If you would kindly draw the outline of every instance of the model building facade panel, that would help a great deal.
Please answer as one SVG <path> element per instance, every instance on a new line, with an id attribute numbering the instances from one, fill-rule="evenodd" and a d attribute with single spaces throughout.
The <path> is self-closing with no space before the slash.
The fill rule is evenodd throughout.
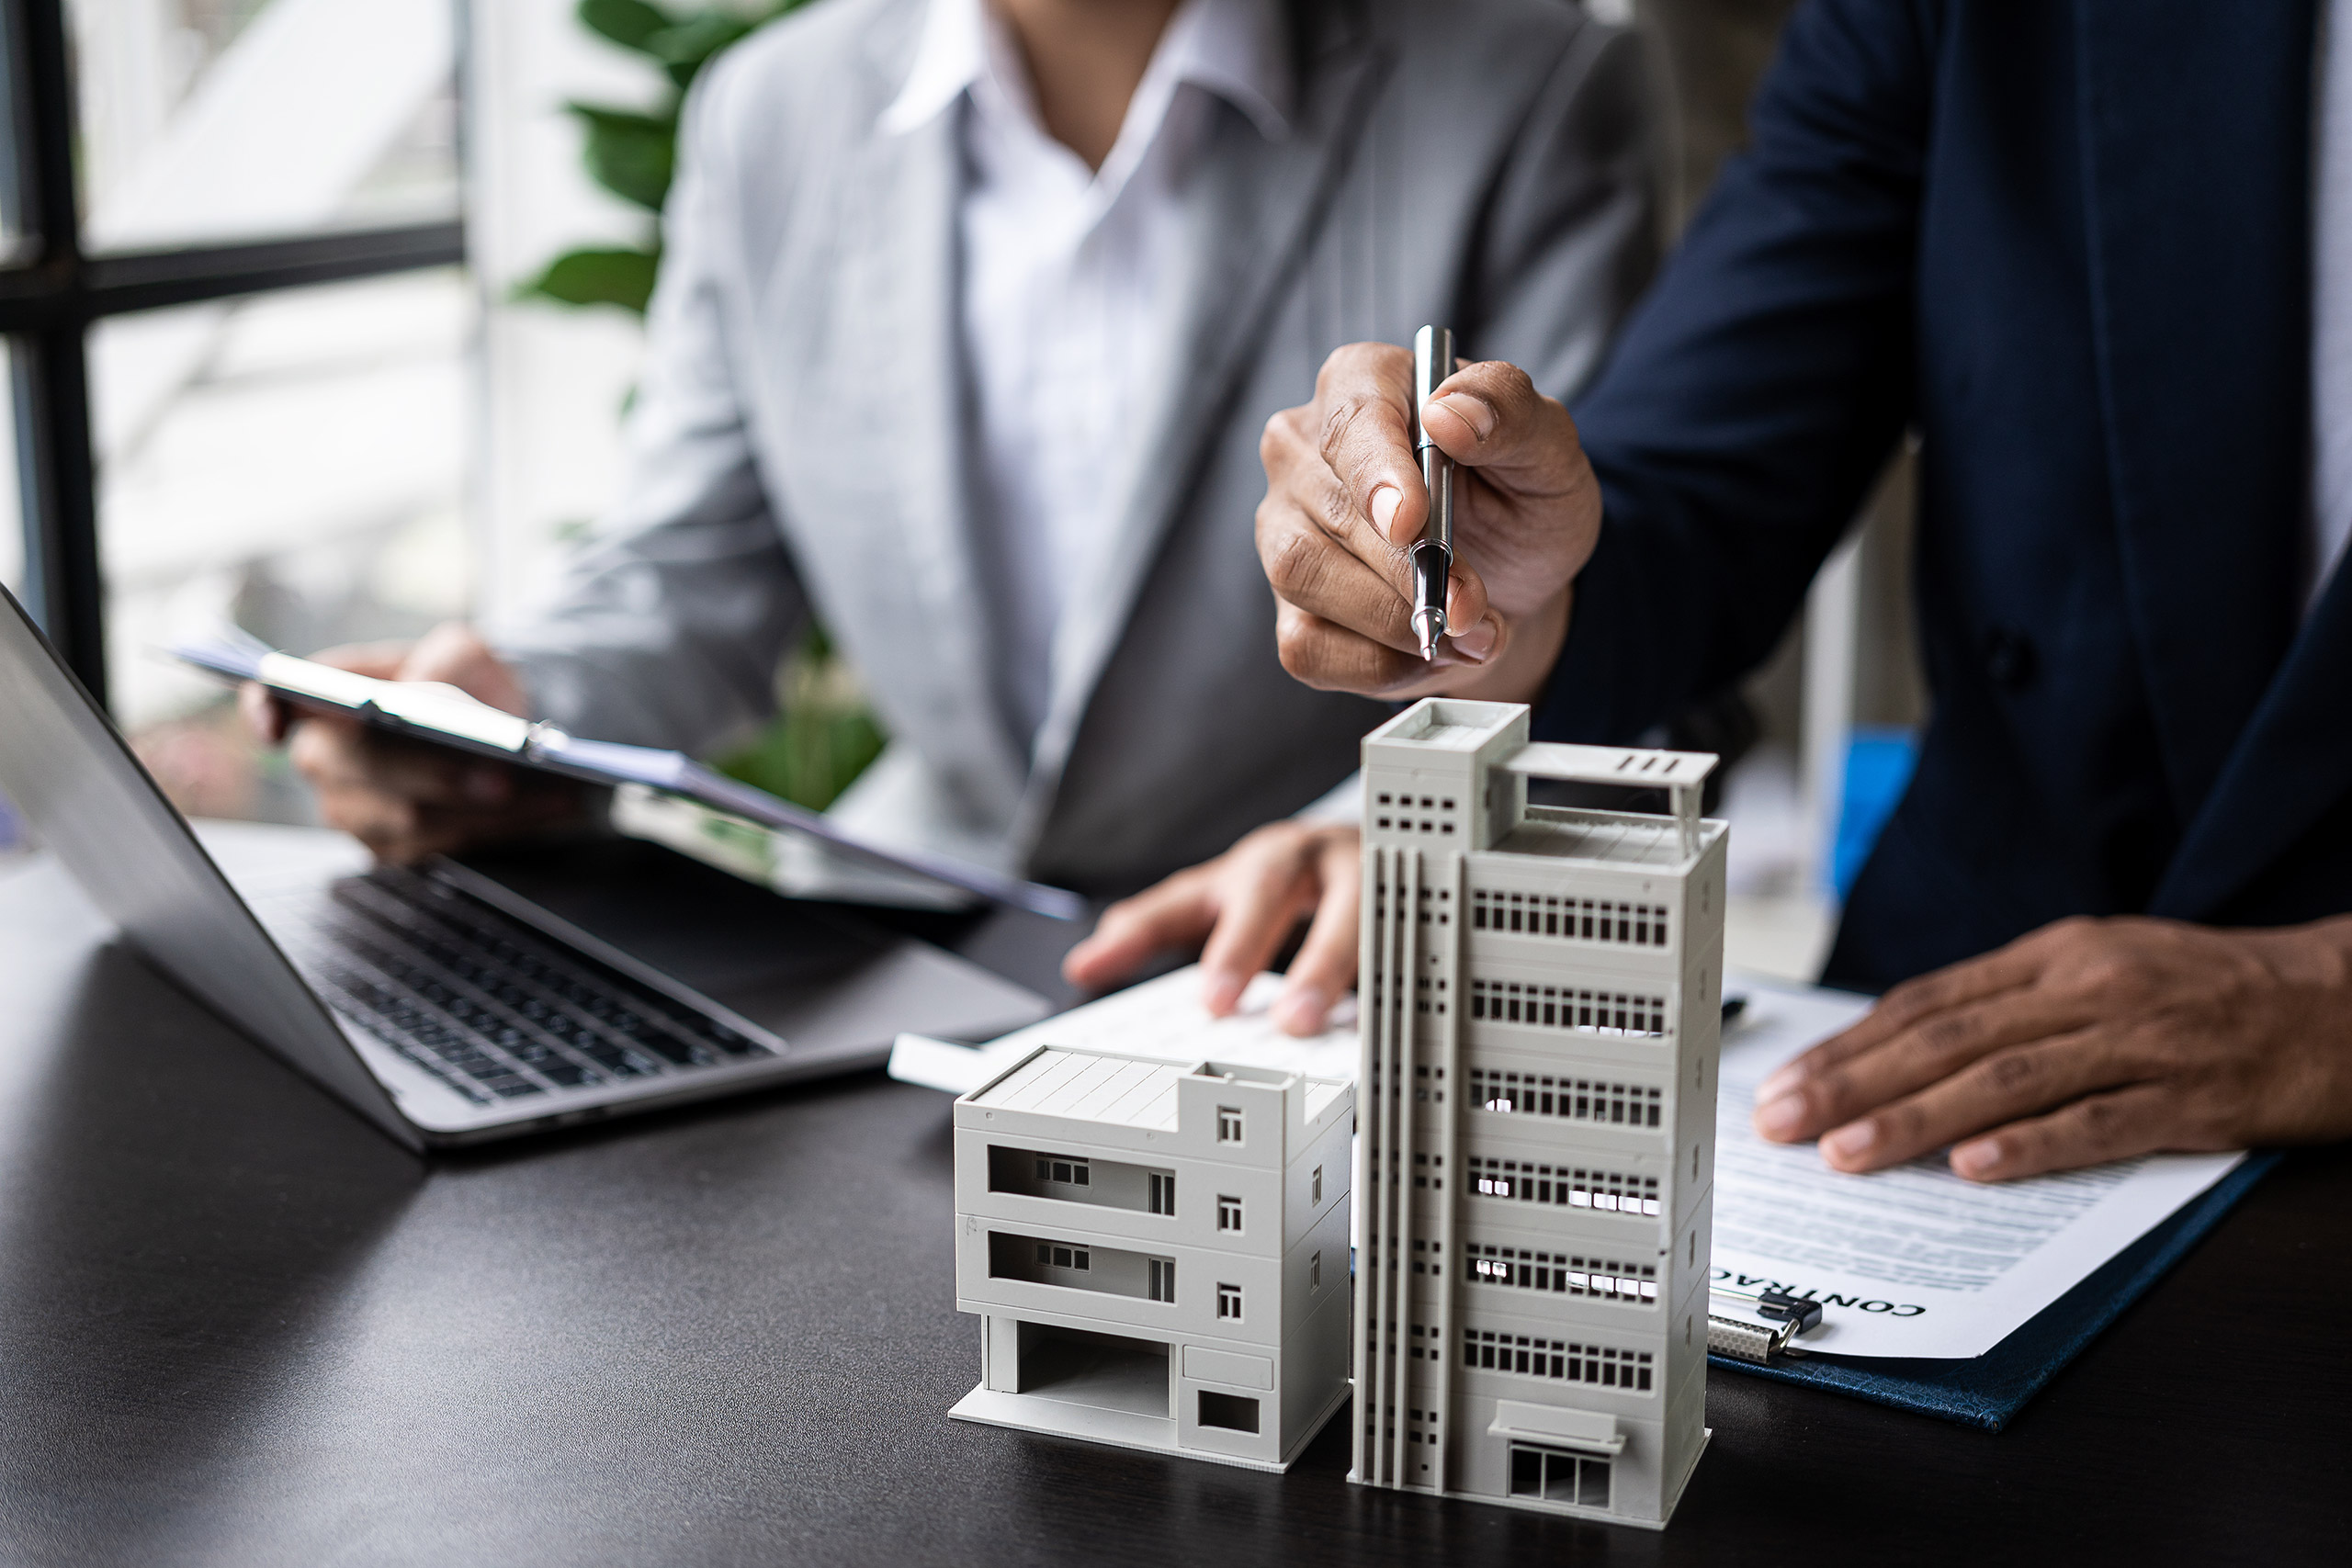
<path id="1" fill-rule="evenodd" d="M 963 1418 L 1269 1468 L 1283 1467 L 1346 1393 L 1348 1143 L 1354 1101 L 1347 1085 L 1210 1062 L 1189 1066 L 1046 1046 L 956 1105 L 957 1303 L 982 1320 L 982 1382 L 953 1412 Z"/>
<path id="2" fill-rule="evenodd" d="M 1720 981 L 1722 827 L 1699 820 L 1698 792 L 1713 760 L 1668 752 L 1528 745 L 1525 708 L 1432 699 L 1367 738 L 1359 1200 L 1363 1205 L 1355 1328 L 1355 1480 L 1651 1525 L 1665 1521 L 1703 1440 L 1703 1303 Z M 1668 815 L 1529 807 L 1531 776 L 1665 790 Z"/>

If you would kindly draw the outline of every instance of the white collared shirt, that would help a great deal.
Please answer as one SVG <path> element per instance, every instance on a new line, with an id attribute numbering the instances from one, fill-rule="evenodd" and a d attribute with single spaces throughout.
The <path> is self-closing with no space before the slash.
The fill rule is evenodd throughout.
<path id="1" fill-rule="evenodd" d="M 903 134 L 956 111 L 967 169 L 959 210 L 962 351 L 973 408 L 975 547 L 998 614 L 1001 700 L 1024 745 L 1035 736 L 1051 699 L 1057 637 L 1073 594 L 1085 592 L 1138 483 L 1137 468 L 1175 370 L 1189 288 L 1182 199 L 1220 98 L 1238 108 L 1270 141 L 1288 134 L 1291 85 L 1280 19 L 1271 0 L 1186 0 L 1171 18 L 1130 102 L 1114 145 L 1097 172 L 1043 129 L 1017 41 L 982 0 L 932 0 L 912 72 L 880 122 L 884 131 Z"/>

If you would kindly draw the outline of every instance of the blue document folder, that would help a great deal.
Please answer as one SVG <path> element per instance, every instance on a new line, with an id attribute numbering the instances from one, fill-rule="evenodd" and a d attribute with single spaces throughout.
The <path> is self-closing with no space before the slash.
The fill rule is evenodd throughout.
<path id="1" fill-rule="evenodd" d="M 1987 1352 L 1972 1359 L 1847 1359 L 1815 1356 L 1761 1364 L 1719 1356 L 1710 1357 L 1713 1364 L 1725 1370 L 1787 1382 L 1824 1387 L 1905 1410 L 1997 1431 L 2075 1356 L 2189 1251 L 2281 1156 L 2276 1153 L 2257 1153 L 2146 1233 Z"/>

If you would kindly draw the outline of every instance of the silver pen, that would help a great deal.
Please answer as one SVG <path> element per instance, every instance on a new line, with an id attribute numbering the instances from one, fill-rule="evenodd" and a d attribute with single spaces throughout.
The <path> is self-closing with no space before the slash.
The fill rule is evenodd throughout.
<path id="1" fill-rule="evenodd" d="M 1440 640 L 1447 635 L 1446 602 L 1453 541 L 1453 513 L 1454 462 L 1426 435 L 1419 411 L 1453 368 L 1455 356 L 1452 331 L 1443 327 L 1425 326 L 1417 333 L 1415 344 L 1415 382 L 1411 418 L 1411 436 L 1429 498 L 1429 509 L 1421 536 L 1409 552 L 1415 588 L 1415 608 L 1410 618 L 1424 660 L 1433 660 Z"/>

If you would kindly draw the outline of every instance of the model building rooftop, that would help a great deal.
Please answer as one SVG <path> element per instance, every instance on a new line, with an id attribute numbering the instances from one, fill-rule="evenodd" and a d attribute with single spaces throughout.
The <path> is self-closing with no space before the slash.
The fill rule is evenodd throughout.
<path id="1" fill-rule="evenodd" d="M 1344 1083 L 1260 1069 L 1229 1068 L 1212 1063 L 1186 1064 L 1047 1046 L 972 1097 L 971 1103 L 987 1107 L 1155 1130 L 1175 1130 L 1179 1120 L 1179 1082 L 1185 1077 L 1246 1074 L 1251 1080 L 1285 1088 L 1295 1077 L 1306 1089 L 1306 1119 L 1312 1123 L 1334 1100 L 1349 1092 Z"/>
<path id="2" fill-rule="evenodd" d="M 1566 810 L 1535 807 L 1494 845 L 1493 852 L 1577 860 L 1622 865 L 1677 866 L 1687 859 L 1679 825 L 1673 818 L 1584 810 Z M 1698 847 L 1702 850 L 1725 830 L 1724 823 L 1709 820 L 1700 823 Z"/>

